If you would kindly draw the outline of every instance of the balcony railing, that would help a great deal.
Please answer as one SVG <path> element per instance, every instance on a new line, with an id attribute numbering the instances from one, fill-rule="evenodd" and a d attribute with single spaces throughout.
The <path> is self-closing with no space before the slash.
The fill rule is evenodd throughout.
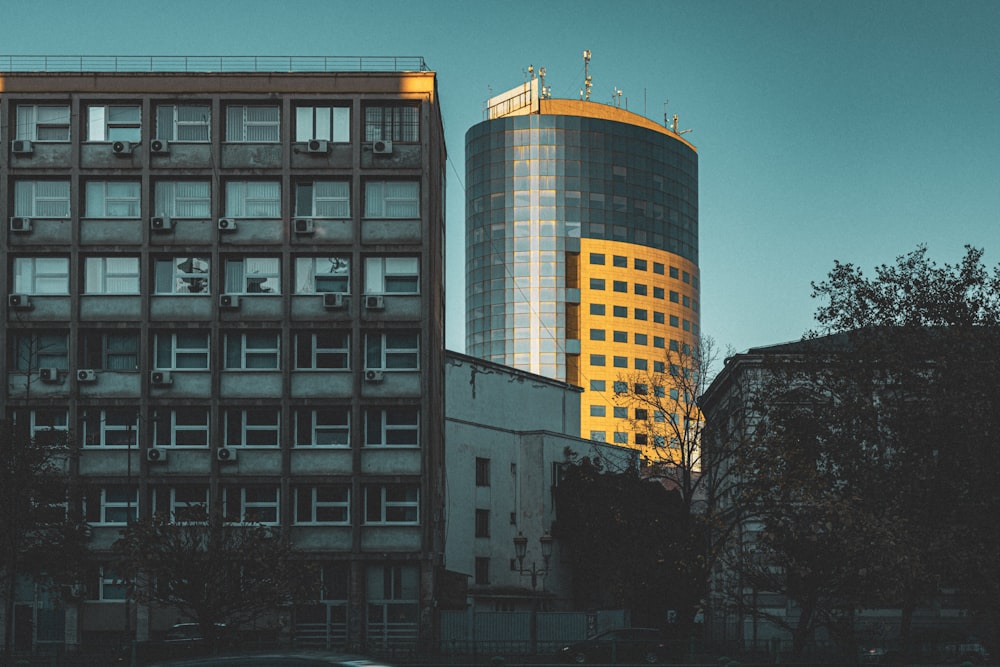
<path id="1" fill-rule="evenodd" d="M 405 72 L 429 70 L 422 56 L 113 56 L 91 55 L 0 55 L 0 72 L 15 73 L 45 72 L 49 73 L 88 72 L 137 73 L 170 73 L 179 72 L 202 73 L 253 72 Z"/>

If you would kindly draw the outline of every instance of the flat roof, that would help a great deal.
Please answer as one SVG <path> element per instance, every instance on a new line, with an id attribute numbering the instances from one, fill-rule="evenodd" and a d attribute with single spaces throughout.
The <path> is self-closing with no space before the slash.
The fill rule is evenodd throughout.
<path id="1" fill-rule="evenodd" d="M 133 56 L 98 55 L 0 55 L 0 73 L 27 73 L 36 72 L 55 73 L 76 72 L 149 73 L 172 73 L 287 72 L 400 72 L 425 71 L 429 70 L 422 56 L 210 56 L 204 55 L 172 56 L 163 55 Z"/>

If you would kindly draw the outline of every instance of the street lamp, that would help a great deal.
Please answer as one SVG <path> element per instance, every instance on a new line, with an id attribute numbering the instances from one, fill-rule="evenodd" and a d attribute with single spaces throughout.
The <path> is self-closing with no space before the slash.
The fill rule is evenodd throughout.
<path id="1" fill-rule="evenodd" d="M 519 566 L 519 573 L 523 576 L 531 576 L 532 590 L 536 589 L 539 576 L 543 577 L 547 576 L 549 569 L 549 564 L 553 548 L 553 537 L 546 531 L 539 539 L 543 561 L 543 567 L 539 570 L 533 560 L 529 570 L 524 569 L 524 560 L 526 556 L 528 539 L 520 531 L 517 536 L 513 538 L 515 552 Z"/>

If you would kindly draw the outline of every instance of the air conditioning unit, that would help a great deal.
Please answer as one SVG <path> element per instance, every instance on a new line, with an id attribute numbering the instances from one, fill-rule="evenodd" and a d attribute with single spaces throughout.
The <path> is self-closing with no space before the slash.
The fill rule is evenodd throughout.
<path id="1" fill-rule="evenodd" d="M 169 145 L 168 141 L 159 139 L 153 139 L 150 143 L 150 149 L 151 153 L 156 154 L 165 154 L 169 153 Z"/>
<path id="2" fill-rule="evenodd" d="M 221 447 L 216 450 L 216 457 L 219 462 L 227 462 L 236 461 L 237 457 L 237 452 L 234 448 L 226 447 Z"/>
<path id="3" fill-rule="evenodd" d="M 390 155 L 393 151 L 392 141 L 388 140 L 377 140 L 373 142 L 372 149 L 373 153 L 377 155 Z"/>
<path id="4" fill-rule="evenodd" d="M 20 233 L 32 232 L 32 222 L 31 218 L 25 217 L 11 217 L 9 227 L 11 232 Z"/>
<path id="5" fill-rule="evenodd" d="M 313 234 L 315 230 L 314 221 L 308 218 L 297 218 L 293 220 L 294 233 L 303 235 L 308 234 Z"/>
<path id="6" fill-rule="evenodd" d="M 325 140 L 309 140 L 307 146 L 307 153 L 327 153 L 329 150 L 329 143 Z"/>
<path id="7" fill-rule="evenodd" d="M 219 307 L 225 309 L 239 309 L 239 296 L 230 294 L 222 294 L 219 298 Z"/>
<path id="8" fill-rule="evenodd" d="M 384 309 L 384 297 L 380 295 L 369 295 L 365 297 L 365 308 L 369 310 L 380 310 Z"/>
<path id="9" fill-rule="evenodd" d="M 78 382 L 83 383 L 93 383 L 97 381 L 96 371 L 92 369 L 79 369 L 77 372 L 77 378 Z"/>
<path id="10" fill-rule="evenodd" d="M 167 462 L 167 449 L 156 447 L 151 447 L 146 450 L 146 460 L 151 463 Z"/>
<path id="11" fill-rule="evenodd" d="M 152 371 L 150 374 L 150 383 L 155 386 L 168 386 L 173 383 L 171 375 L 169 371 Z"/>
<path id="12" fill-rule="evenodd" d="M 217 221 L 217 226 L 220 231 L 236 231 L 236 220 L 231 218 L 222 218 Z"/>
<path id="13" fill-rule="evenodd" d="M 150 226 L 153 231 L 160 232 L 171 231 L 174 226 L 173 222 L 169 217 L 163 216 L 158 216 L 150 218 Z"/>
<path id="14" fill-rule="evenodd" d="M 38 371 L 38 375 L 40 380 L 45 383 L 59 383 L 59 370 L 55 368 L 40 368 Z"/>
<path id="15" fill-rule="evenodd" d="M 133 146 L 131 142 L 121 141 L 116 141 L 112 143 L 112 153 L 119 156 L 130 155 L 133 150 Z"/>
<path id="16" fill-rule="evenodd" d="M 323 305 L 325 309 L 339 309 L 345 307 L 346 304 L 345 299 L 345 295 L 341 293 L 323 293 Z"/>
<path id="17" fill-rule="evenodd" d="M 33 143 L 29 140 L 13 140 L 11 143 L 11 150 L 13 154 L 17 154 L 24 155 L 33 153 Z"/>
<path id="18" fill-rule="evenodd" d="M 8 306 L 12 309 L 27 310 L 32 308 L 32 304 L 29 295 L 23 294 L 10 294 L 8 297 Z"/>
<path id="19" fill-rule="evenodd" d="M 383 381 L 384 377 L 383 371 L 379 370 L 365 370 L 365 381 L 373 383 L 379 383 Z"/>

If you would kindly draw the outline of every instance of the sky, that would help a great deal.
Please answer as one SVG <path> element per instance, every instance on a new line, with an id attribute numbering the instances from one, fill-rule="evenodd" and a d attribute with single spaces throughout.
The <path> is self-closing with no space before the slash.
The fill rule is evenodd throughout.
<path id="1" fill-rule="evenodd" d="M 824 279 L 836 260 L 857 265 L 867 274 L 924 244 L 937 264 L 958 263 L 967 244 L 984 249 L 988 265 L 1000 264 L 1000 4 L 997 0 L 685 0 L 599 1 L 363 0 L 170 0 L 7 0 L 0 25 L 0 55 L 124 55 L 421 56 L 437 74 L 448 151 L 446 345 L 464 352 L 464 136 L 482 118 L 485 100 L 526 80 L 528 66 L 545 67 L 553 97 L 579 99 L 584 77 L 583 50 L 591 51 L 592 101 L 619 104 L 659 122 L 675 113 L 699 153 L 702 332 L 724 353 L 797 339 L 815 324 L 811 282 Z"/>

